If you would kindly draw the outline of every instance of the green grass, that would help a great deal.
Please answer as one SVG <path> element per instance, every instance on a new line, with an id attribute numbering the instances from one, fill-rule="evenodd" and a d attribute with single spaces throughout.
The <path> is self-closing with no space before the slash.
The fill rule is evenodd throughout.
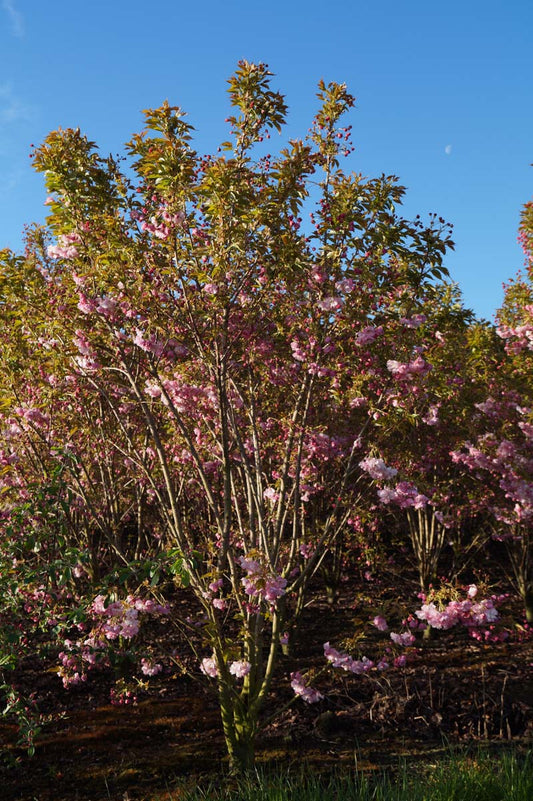
<path id="1" fill-rule="evenodd" d="M 533 801 L 533 757 L 531 753 L 524 757 L 507 754 L 497 758 L 481 753 L 470 757 L 451 756 L 435 764 L 422 763 L 415 768 L 404 764 L 392 773 L 368 774 L 344 772 L 326 777 L 313 773 L 296 775 L 288 772 L 272 775 L 263 772 L 241 780 L 232 786 L 219 781 L 192 789 L 176 788 L 175 795 L 165 796 L 179 801 Z"/>

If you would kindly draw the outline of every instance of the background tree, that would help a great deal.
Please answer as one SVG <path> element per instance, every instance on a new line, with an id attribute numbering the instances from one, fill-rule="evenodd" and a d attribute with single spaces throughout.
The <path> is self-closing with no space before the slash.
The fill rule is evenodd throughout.
<path id="1" fill-rule="evenodd" d="M 488 382 L 486 400 L 476 406 L 483 417 L 484 430 L 474 442 L 468 442 L 460 452 L 455 454 L 455 459 L 468 466 L 488 494 L 487 505 L 495 520 L 495 538 L 503 540 L 506 546 L 518 591 L 524 602 L 527 621 L 533 622 L 533 559 L 531 549 L 533 529 L 533 357 L 533 291 L 532 287 L 533 253 L 533 204 L 527 203 L 522 212 L 519 235 L 525 254 L 525 275 L 520 274 L 506 286 L 504 302 L 497 315 L 499 324 L 497 333 L 505 347 L 497 371 Z"/>

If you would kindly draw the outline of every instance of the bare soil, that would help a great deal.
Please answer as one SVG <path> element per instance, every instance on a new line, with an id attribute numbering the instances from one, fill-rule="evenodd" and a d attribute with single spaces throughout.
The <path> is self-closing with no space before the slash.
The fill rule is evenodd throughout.
<path id="1" fill-rule="evenodd" d="M 309 707 L 299 699 L 263 730 L 258 742 L 258 765 L 309 766 L 323 772 L 340 765 L 375 770 L 398 763 L 398 759 L 434 759 L 455 744 L 464 748 L 483 743 L 495 748 L 530 749 L 533 744 L 533 638 L 515 636 L 505 643 L 483 644 L 452 630 L 408 650 L 408 665 L 378 674 L 321 677 L 316 685 L 326 696 L 324 701 Z M 50 718 L 37 740 L 35 755 L 31 758 L 16 744 L 17 726 L 4 722 L 0 724 L 2 801 L 152 801 L 179 798 L 179 788 L 228 772 L 216 699 L 207 682 L 197 682 L 170 667 L 139 693 L 136 705 L 116 707 L 108 702 L 113 676 L 104 672 L 92 674 L 86 685 L 66 691 L 53 671 L 54 663 L 32 661 L 22 666 L 16 677 L 19 688 L 35 692 L 39 709 Z M 319 668 L 324 664 L 322 642 L 329 639 L 337 648 L 344 638 L 352 636 L 361 617 L 361 608 L 354 609 L 352 590 L 348 588 L 334 608 L 323 600 L 308 610 L 295 655 L 281 657 L 276 687 L 266 717 L 274 710 L 274 697 L 288 702 L 292 696 L 288 680 L 290 672 L 311 664 Z M 153 632 L 155 637 L 172 640 L 169 620 Z M 364 643 L 370 650 L 378 648 L 377 641 Z M 517 603 L 512 612 L 518 620 L 521 612 Z"/>

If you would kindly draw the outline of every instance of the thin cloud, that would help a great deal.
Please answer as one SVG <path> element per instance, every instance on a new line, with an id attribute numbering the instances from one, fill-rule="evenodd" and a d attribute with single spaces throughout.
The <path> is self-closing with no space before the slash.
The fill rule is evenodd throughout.
<path id="1" fill-rule="evenodd" d="M 444 148 L 444 151 L 446 155 L 450 155 L 452 151 L 452 146 L 453 145 L 449 144 Z"/>
<path id="2" fill-rule="evenodd" d="M 23 177 L 22 171 L 19 168 L 2 174 L 0 178 L 0 191 L 3 195 L 7 195 L 19 186 Z"/>
<path id="3" fill-rule="evenodd" d="M 10 21 L 12 34 L 19 38 L 23 37 L 25 32 L 24 25 L 24 21 L 22 15 L 16 7 L 14 1 L 15 0 L 2 0 L 2 7 L 8 16 Z"/>
<path id="4" fill-rule="evenodd" d="M 0 84 L 0 125 L 5 126 L 15 123 L 32 121 L 35 115 L 34 109 L 20 100 L 13 92 L 12 87 L 8 84 Z"/>

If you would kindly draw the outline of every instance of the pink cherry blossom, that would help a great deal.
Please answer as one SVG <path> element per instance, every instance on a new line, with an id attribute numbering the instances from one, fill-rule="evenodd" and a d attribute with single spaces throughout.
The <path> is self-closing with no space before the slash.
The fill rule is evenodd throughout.
<path id="1" fill-rule="evenodd" d="M 415 642 L 416 638 L 410 631 L 399 633 L 391 632 L 390 635 L 391 640 L 397 645 L 402 646 L 410 646 Z"/>
<path id="2" fill-rule="evenodd" d="M 359 463 L 359 466 L 373 478 L 377 480 L 388 480 L 395 477 L 398 473 L 397 469 L 388 467 L 386 466 L 384 461 L 380 458 L 372 457 L 368 456 Z"/>
<path id="3" fill-rule="evenodd" d="M 218 669 L 215 657 L 206 657 L 201 660 L 200 668 L 202 672 L 206 675 L 211 678 L 216 678 L 218 675 Z"/>
<path id="4" fill-rule="evenodd" d="M 305 680 L 302 676 L 300 672 L 293 672 L 291 675 L 291 686 L 295 694 L 301 697 L 306 703 L 310 704 L 315 703 L 323 699 L 324 697 L 320 692 L 306 684 Z"/>
<path id="5" fill-rule="evenodd" d="M 372 624 L 380 631 L 384 631 L 388 630 L 388 624 L 385 618 L 379 615 L 378 615 L 373 618 Z"/>
<path id="6" fill-rule="evenodd" d="M 339 292 L 344 293 L 348 293 L 352 292 L 356 285 L 354 280 L 350 278 L 345 278 L 340 280 L 335 283 L 335 287 Z"/>
<path id="7" fill-rule="evenodd" d="M 344 652 L 340 652 L 334 648 L 328 642 L 324 644 L 324 654 L 327 660 L 331 663 L 333 667 L 357 674 L 361 674 L 369 670 L 374 667 L 374 663 L 368 658 L 363 656 L 361 660 L 355 660 L 350 656 Z"/>
<path id="8" fill-rule="evenodd" d="M 229 667 L 229 672 L 234 675 L 238 678 L 242 678 L 249 674 L 251 669 L 251 664 L 247 661 L 241 660 L 232 662 Z"/>
<path id="9" fill-rule="evenodd" d="M 320 311 L 327 312 L 336 311 L 342 307 L 342 298 L 335 296 L 331 296 L 318 301 L 316 305 Z"/>
<path id="10" fill-rule="evenodd" d="M 361 345 L 365 345 L 370 344 L 375 341 L 378 337 L 382 335 L 384 330 L 382 326 L 368 326 L 360 331 L 357 335 L 355 339 L 356 344 Z"/>
<path id="11" fill-rule="evenodd" d="M 273 602 L 285 594 L 285 590 L 287 586 L 287 580 L 281 576 L 271 576 L 266 579 L 264 591 L 264 596 L 267 601 Z"/>
<path id="12" fill-rule="evenodd" d="M 280 497 L 280 495 L 274 488 L 270 487 L 263 492 L 264 499 L 270 501 L 268 502 L 274 503 L 278 501 Z"/>
<path id="13" fill-rule="evenodd" d="M 142 658 L 141 661 L 141 670 L 143 674 L 151 677 L 156 675 L 161 672 L 163 668 L 161 664 L 157 663 L 150 659 Z"/>

